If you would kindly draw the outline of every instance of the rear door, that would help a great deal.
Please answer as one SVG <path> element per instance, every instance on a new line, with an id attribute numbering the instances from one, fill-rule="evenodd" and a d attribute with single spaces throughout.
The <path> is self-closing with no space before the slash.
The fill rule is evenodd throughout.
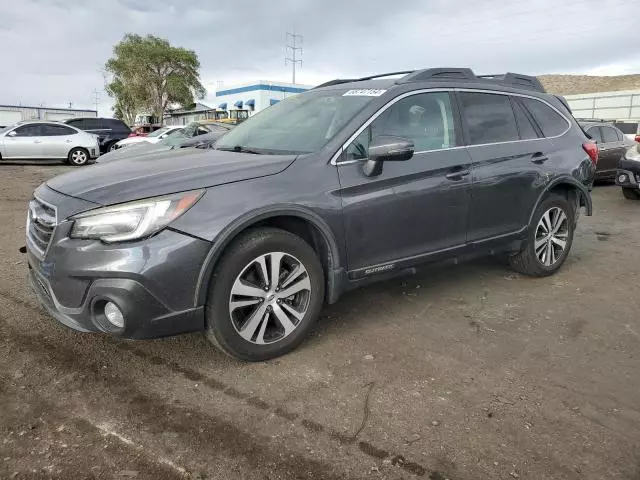
<path id="1" fill-rule="evenodd" d="M 1 138 L 4 144 L 4 151 L 3 158 L 10 159 L 35 159 L 42 158 L 42 135 L 41 124 L 35 123 L 20 126 L 9 132 Z"/>
<path id="2" fill-rule="evenodd" d="M 516 232 L 526 226 L 533 207 L 544 186 L 544 165 L 548 157 L 541 131 L 532 120 L 530 114 L 516 98 L 505 94 L 467 91 L 458 92 L 468 149 L 473 160 L 471 200 L 468 238 L 468 242 L 477 242 Z"/>
<path id="3" fill-rule="evenodd" d="M 70 150 L 73 146 L 74 138 L 78 135 L 77 131 L 65 125 L 47 124 L 42 124 L 42 150 L 43 158 L 50 158 L 61 159 L 66 158 Z"/>
<path id="4" fill-rule="evenodd" d="M 602 125 L 600 129 L 602 133 L 602 142 L 600 145 L 600 152 L 602 152 L 601 160 L 598 161 L 598 170 L 613 177 L 615 174 L 618 163 L 620 159 L 624 154 L 626 150 L 622 134 L 619 130 L 613 127 Z"/>
<path id="5" fill-rule="evenodd" d="M 387 108 L 348 145 L 338 166 L 343 206 L 349 269 L 353 278 L 394 268 L 393 266 L 369 267 L 392 262 L 418 262 L 420 256 L 461 246 L 465 243 L 469 205 L 470 171 L 470 157 L 465 148 L 456 148 L 461 144 L 455 106 L 452 95 L 448 92 L 428 92 L 411 94 L 397 101 Z M 379 176 L 365 176 L 363 166 L 367 159 L 367 150 L 372 139 L 381 135 L 394 135 L 413 140 L 416 154 L 409 161 L 385 162 Z"/>

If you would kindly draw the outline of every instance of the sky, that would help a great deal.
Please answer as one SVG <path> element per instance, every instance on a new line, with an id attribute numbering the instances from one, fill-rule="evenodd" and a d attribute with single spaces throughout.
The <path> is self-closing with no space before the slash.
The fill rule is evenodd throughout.
<path id="1" fill-rule="evenodd" d="M 640 56 L 637 12 L 628 0 L 511 0 L 503 3 L 496 0 L 274 0 L 267 2 L 257 0 L 0 0 L 0 104 L 14 104 L 82 108 L 94 108 L 94 90 L 98 96 L 99 115 L 110 116 L 112 102 L 105 92 L 104 65 L 124 33 L 153 34 L 168 39 L 173 45 L 195 50 L 201 63 L 201 80 L 209 92 L 203 103 L 214 104 L 215 88 L 259 80 L 291 81 L 291 67 L 285 64 L 286 31 L 302 34 L 302 64 L 297 71 L 297 83 L 316 84 L 335 78 L 349 78 L 376 73 L 432 67 L 471 67 L 478 75 L 504 72 L 609 75 L 640 73 Z"/>

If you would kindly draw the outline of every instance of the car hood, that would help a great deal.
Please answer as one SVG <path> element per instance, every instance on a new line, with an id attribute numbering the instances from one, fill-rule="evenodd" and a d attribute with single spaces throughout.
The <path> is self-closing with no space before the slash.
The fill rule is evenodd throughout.
<path id="1" fill-rule="evenodd" d="M 50 188 L 61 193 L 103 205 L 108 205 L 160 195 L 197 189 L 277 174 L 293 163 L 296 155 L 260 155 L 222 151 L 210 149 L 175 149 L 131 158 L 122 161 L 110 162 L 84 167 L 72 172 L 55 177 L 46 183 Z"/>
<path id="2" fill-rule="evenodd" d="M 104 163 L 114 161 L 114 160 L 129 159 L 133 157 L 155 153 L 165 150 L 169 150 L 173 147 L 161 144 L 155 144 L 145 141 L 139 141 L 125 146 L 121 148 L 108 152 L 98 157 L 95 163 Z"/>

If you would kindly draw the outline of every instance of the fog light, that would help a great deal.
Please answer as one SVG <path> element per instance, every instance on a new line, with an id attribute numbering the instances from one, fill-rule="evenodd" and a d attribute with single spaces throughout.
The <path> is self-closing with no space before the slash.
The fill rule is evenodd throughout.
<path id="1" fill-rule="evenodd" d="M 621 174 L 620 176 L 619 174 L 618 181 L 621 183 L 623 183 L 627 181 L 627 175 L 623 174 Z"/>
<path id="2" fill-rule="evenodd" d="M 104 308 L 104 312 L 105 316 L 110 323 L 119 328 L 124 328 L 124 318 L 122 313 L 120 309 L 115 304 L 111 302 L 107 302 Z"/>

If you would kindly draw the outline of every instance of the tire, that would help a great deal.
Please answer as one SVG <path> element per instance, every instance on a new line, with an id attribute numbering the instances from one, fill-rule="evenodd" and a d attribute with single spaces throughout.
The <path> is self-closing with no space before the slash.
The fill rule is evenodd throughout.
<path id="1" fill-rule="evenodd" d="M 622 188 L 622 191 L 623 195 L 626 199 L 633 200 L 640 200 L 640 193 L 637 189 L 631 188 Z"/>
<path id="2" fill-rule="evenodd" d="M 227 249 L 215 270 L 210 283 L 206 309 L 206 333 L 209 340 L 223 352 L 230 356 L 247 361 L 263 361 L 283 355 L 295 349 L 303 341 L 318 318 L 323 305 L 325 284 L 323 268 L 314 250 L 302 238 L 283 230 L 272 228 L 263 228 L 250 231 L 239 238 Z M 279 265 L 277 286 L 268 280 L 274 277 L 270 270 L 277 260 Z M 286 294 L 299 289 L 296 293 L 285 298 Z M 284 313 L 286 318 L 279 320 Z"/>
<path id="3" fill-rule="evenodd" d="M 116 150 L 118 148 L 116 147 L 117 141 L 115 141 L 108 145 L 108 148 L 106 150 L 107 152 L 111 152 Z"/>
<path id="4" fill-rule="evenodd" d="M 568 256 L 572 243 L 576 224 L 574 206 L 563 196 L 551 194 L 542 201 L 537 208 L 529 227 L 523 250 L 510 257 L 510 263 L 513 269 L 520 273 L 532 276 L 541 277 L 552 275 L 560 268 Z M 547 229 L 549 225 L 555 234 L 549 235 Z M 560 219 L 556 229 L 556 219 Z M 561 247 L 561 242 L 564 242 L 564 247 Z M 561 214 L 565 215 L 563 221 Z"/>
<path id="5" fill-rule="evenodd" d="M 83 166 L 88 163 L 90 158 L 89 153 L 86 149 L 78 147 L 71 149 L 68 155 L 67 159 L 69 164 L 75 166 Z"/>

